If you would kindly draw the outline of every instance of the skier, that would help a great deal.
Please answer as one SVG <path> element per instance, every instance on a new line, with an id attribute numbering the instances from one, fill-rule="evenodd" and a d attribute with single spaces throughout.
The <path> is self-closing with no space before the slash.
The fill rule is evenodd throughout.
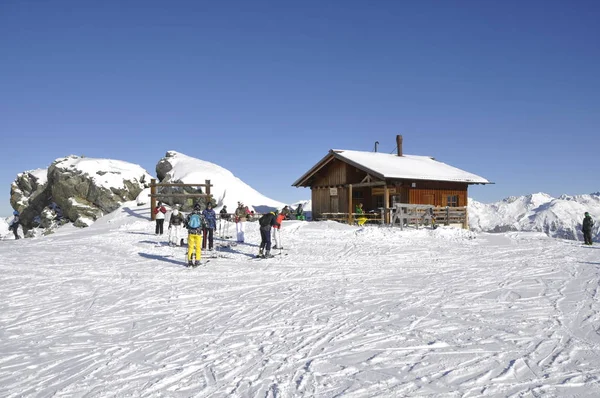
<path id="1" fill-rule="evenodd" d="M 201 254 L 202 230 L 202 224 L 203 226 L 200 204 L 196 203 L 194 206 L 193 210 L 186 218 L 185 224 L 188 231 L 188 253 L 187 251 L 188 266 L 197 266 L 200 264 Z M 193 262 L 194 250 L 195 248 L 195 260 Z"/>
<path id="2" fill-rule="evenodd" d="M 209 202 L 206 209 L 202 213 L 205 223 L 203 227 L 203 232 L 202 249 L 206 249 L 208 239 L 208 250 L 211 251 L 213 250 L 213 234 L 216 227 L 216 216 L 215 212 L 212 207 L 212 203 Z"/>
<path id="3" fill-rule="evenodd" d="M 364 225 L 368 219 L 364 216 L 364 215 L 363 205 L 364 204 L 360 203 L 355 207 L 355 213 L 359 215 L 363 215 L 363 216 L 359 217 L 357 217 L 357 224 L 360 226 Z"/>
<path id="4" fill-rule="evenodd" d="M 275 244 L 272 249 L 283 249 L 282 244 L 281 235 L 280 230 L 281 232 L 281 226 L 283 221 L 286 217 L 286 214 L 284 214 L 282 209 L 282 212 L 278 214 L 277 215 L 276 221 L 276 225 L 273 226 L 273 239 Z"/>
<path id="5" fill-rule="evenodd" d="M 219 213 L 220 217 L 219 222 L 219 227 L 220 237 L 223 238 L 227 238 L 229 223 L 230 218 L 231 218 L 230 214 L 228 214 L 226 205 L 225 204 Z"/>
<path id="6" fill-rule="evenodd" d="M 20 219 L 19 212 L 15 210 L 13 213 L 13 217 L 14 216 L 9 225 L 9 230 L 12 230 L 14 234 L 15 238 L 15 240 L 20 239 L 20 236 L 18 234 L 18 228 L 20 224 Z"/>
<path id="7" fill-rule="evenodd" d="M 244 243 L 244 231 L 245 223 L 250 212 L 246 206 L 242 202 L 238 202 L 238 206 L 235 211 L 234 215 L 236 224 L 237 242 Z"/>
<path id="8" fill-rule="evenodd" d="M 305 218 L 302 204 L 299 204 L 296 210 L 296 219 L 299 220 L 305 220 Z"/>
<path id="9" fill-rule="evenodd" d="M 584 217 L 584 219 L 582 223 L 582 229 L 584 237 L 584 244 L 587 245 L 592 245 L 592 230 L 594 223 L 590 215 L 589 216 L 589 212 L 585 212 Z"/>
<path id="10" fill-rule="evenodd" d="M 276 212 L 269 212 L 260 217 L 259 222 L 260 227 L 261 240 L 258 257 L 263 258 L 269 258 L 274 257 L 270 254 L 271 244 L 271 228 L 276 225 L 279 226 L 277 223 L 277 217 Z"/>
<path id="11" fill-rule="evenodd" d="M 285 205 L 281 212 L 281 214 L 283 214 L 286 220 L 290 220 L 291 219 L 290 214 L 291 213 L 289 208 L 288 205 Z"/>
<path id="12" fill-rule="evenodd" d="M 161 204 L 163 203 L 159 201 L 157 205 L 153 211 L 154 211 L 156 223 L 155 230 L 155 235 L 162 235 L 163 233 L 163 228 L 164 224 L 165 214 L 167 212 L 166 208 Z"/>
<path id="13" fill-rule="evenodd" d="M 172 212 L 169 221 L 168 230 L 169 228 L 169 245 L 174 246 L 179 246 L 181 241 L 182 233 L 182 229 L 185 219 L 182 213 L 176 208 Z"/>

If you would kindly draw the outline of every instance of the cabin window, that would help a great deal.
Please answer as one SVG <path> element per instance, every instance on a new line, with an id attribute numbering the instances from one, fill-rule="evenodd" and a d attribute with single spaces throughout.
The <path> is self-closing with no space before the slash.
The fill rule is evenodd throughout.
<path id="1" fill-rule="evenodd" d="M 447 196 L 447 206 L 452 207 L 458 207 L 459 205 L 458 196 L 456 195 L 451 195 Z"/>
<path id="2" fill-rule="evenodd" d="M 375 208 L 383 208 L 384 206 L 384 196 L 382 195 L 377 195 L 373 197 L 375 202 Z"/>
<path id="3" fill-rule="evenodd" d="M 352 194 L 352 198 L 355 199 L 364 199 L 364 196 L 363 191 L 353 191 Z"/>

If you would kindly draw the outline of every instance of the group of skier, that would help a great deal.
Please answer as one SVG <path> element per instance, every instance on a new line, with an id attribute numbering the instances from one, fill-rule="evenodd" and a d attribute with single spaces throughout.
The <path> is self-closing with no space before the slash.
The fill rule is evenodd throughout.
<path id="1" fill-rule="evenodd" d="M 187 228 L 187 266 L 199 266 L 203 250 L 214 251 L 214 236 L 217 225 L 217 216 L 211 203 L 207 203 L 206 207 L 203 211 L 200 204 L 196 203 L 190 213 L 186 217 L 176 206 L 172 211 L 168 222 L 169 246 L 184 246 L 184 232 Z M 261 238 L 261 243 L 257 257 L 266 258 L 272 257 L 271 249 L 283 249 L 280 230 L 283 220 L 289 217 L 290 211 L 286 205 L 281 213 L 276 210 L 262 215 L 258 221 Z M 238 202 L 238 205 L 234 213 L 229 213 L 225 204 L 219 213 L 219 230 L 222 238 L 228 238 L 227 233 L 232 217 L 236 225 L 237 242 L 244 243 L 245 223 L 256 215 L 242 202 Z M 165 216 L 167 212 L 165 206 L 159 201 L 157 205 L 152 211 L 155 215 L 156 224 L 155 235 L 162 235 Z M 272 241 L 271 234 L 275 245 L 271 246 Z"/>

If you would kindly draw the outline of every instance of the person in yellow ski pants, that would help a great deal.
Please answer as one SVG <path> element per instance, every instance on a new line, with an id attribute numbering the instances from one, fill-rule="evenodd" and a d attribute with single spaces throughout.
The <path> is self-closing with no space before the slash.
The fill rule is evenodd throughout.
<path id="1" fill-rule="evenodd" d="M 187 256 L 188 262 L 187 266 L 198 266 L 200 263 L 201 255 L 202 233 L 202 216 L 200 211 L 201 207 L 197 202 L 194 206 L 193 211 L 186 218 L 185 224 L 188 231 L 188 252 Z M 195 261 L 193 261 L 194 250 L 195 248 Z"/>
<path id="2" fill-rule="evenodd" d="M 202 235 L 192 234 L 190 233 L 188 236 L 188 265 L 197 265 L 200 261 L 201 257 L 201 253 Z M 192 264 L 194 252 L 195 250 L 195 259 L 196 263 Z"/>
<path id="3" fill-rule="evenodd" d="M 356 206 L 355 211 L 355 213 L 360 215 L 364 214 L 363 205 L 364 204 L 360 203 Z M 361 226 L 368 220 L 366 217 L 362 216 L 363 217 L 357 217 L 357 223 L 360 227 Z"/>

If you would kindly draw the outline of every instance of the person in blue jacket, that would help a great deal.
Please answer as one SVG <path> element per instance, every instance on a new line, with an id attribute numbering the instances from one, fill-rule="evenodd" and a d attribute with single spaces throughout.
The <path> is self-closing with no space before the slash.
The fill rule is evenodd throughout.
<path id="1" fill-rule="evenodd" d="M 213 250 L 213 234 L 216 227 L 216 214 L 213 208 L 212 203 L 208 202 L 206 209 L 202 213 L 205 221 L 205 225 L 203 227 L 203 232 L 202 249 L 206 249 L 206 244 L 208 239 L 208 250 L 211 251 Z"/>
<path id="2" fill-rule="evenodd" d="M 13 213 L 14 218 L 13 219 L 10 223 L 9 225 L 9 229 L 10 231 L 11 229 L 14 234 L 15 239 L 20 239 L 20 237 L 18 234 L 18 228 L 20 224 L 20 217 L 19 212 L 15 210 Z"/>

